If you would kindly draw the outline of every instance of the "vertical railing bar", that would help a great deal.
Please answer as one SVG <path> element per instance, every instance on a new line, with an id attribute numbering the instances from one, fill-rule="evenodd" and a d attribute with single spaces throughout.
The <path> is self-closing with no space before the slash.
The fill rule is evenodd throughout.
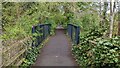
<path id="1" fill-rule="evenodd" d="M 79 38 L 80 32 L 80 27 L 78 25 L 77 30 L 77 44 L 79 44 L 79 40 L 80 36 Z"/>
<path id="2" fill-rule="evenodd" d="M 37 46 L 38 43 L 37 42 L 38 39 L 36 35 L 35 37 L 35 41 L 33 42 L 35 42 L 34 46 Z M 36 26 L 34 26 L 35 32 L 36 34 L 37 30 L 36 32 Z"/>
<path id="3" fill-rule="evenodd" d="M 39 34 L 40 32 L 39 41 L 40 43 L 38 44 L 41 44 L 41 25 L 39 23 Z"/>
<path id="4" fill-rule="evenodd" d="M 33 25 L 32 28 L 32 33 L 35 33 L 35 29 Z M 33 39 L 32 42 L 32 46 L 34 46 L 35 41 Z M 35 36 L 32 37 L 35 38 Z"/>

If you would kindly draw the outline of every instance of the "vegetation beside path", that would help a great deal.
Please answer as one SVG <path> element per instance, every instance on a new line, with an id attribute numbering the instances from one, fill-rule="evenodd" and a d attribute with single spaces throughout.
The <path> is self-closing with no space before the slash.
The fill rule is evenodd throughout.
<path id="1" fill-rule="evenodd" d="M 3 32 L 0 35 L 0 39 L 2 39 L 2 46 L 0 49 L 4 49 L 3 54 L 3 64 L 10 66 L 12 65 L 13 66 L 20 65 L 19 61 L 22 61 L 26 56 L 22 55 L 25 53 L 21 54 L 22 50 L 26 50 L 30 51 L 29 58 L 31 57 L 31 59 L 23 61 L 26 63 L 23 65 L 28 65 L 28 66 L 35 61 L 35 58 L 38 53 L 38 49 L 31 47 L 31 40 L 29 46 L 32 48 L 28 50 L 24 45 L 25 42 L 20 42 L 28 37 L 31 38 L 27 40 L 35 39 L 31 37 L 37 34 L 32 34 L 32 27 L 37 25 L 38 24 L 52 24 L 51 29 L 51 34 L 55 34 L 55 29 L 58 25 L 62 25 L 65 28 L 67 28 L 67 24 L 71 24 L 75 25 L 80 26 L 80 44 L 76 45 L 73 46 L 72 50 L 77 62 L 80 66 L 119 66 L 120 64 L 120 53 L 119 49 L 120 43 L 120 7 L 119 2 L 105 2 L 101 1 L 101 2 L 53 2 L 47 3 L 49 2 L 40 3 L 42 2 L 3 2 L 2 5 L 2 21 L 1 26 L 2 24 L 2 29 L 0 27 L 0 33 Z M 14 58 L 14 56 L 16 56 L 14 62 L 10 62 L 11 58 Z M 15 55 L 20 53 L 23 57 Z M 30 50 L 34 48 L 36 50 Z M 41 34 L 42 33 L 38 34 L 41 35 Z"/>

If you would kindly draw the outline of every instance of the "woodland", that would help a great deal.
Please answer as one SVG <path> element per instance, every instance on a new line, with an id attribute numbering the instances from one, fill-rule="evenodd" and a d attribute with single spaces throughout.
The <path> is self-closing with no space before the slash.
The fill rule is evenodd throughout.
<path id="1" fill-rule="evenodd" d="M 16 51 L 18 47 L 19 49 L 18 45 L 21 41 L 27 38 L 27 41 L 29 37 L 29 40 L 33 38 L 31 37 L 34 35 L 36 35 L 31 32 L 32 30 L 32 26 L 34 26 L 38 24 L 51 24 L 51 35 L 54 35 L 56 27 L 59 25 L 62 25 L 62 27 L 67 28 L 67 24 L 71 24 L 76 25 L 80 27 L 80 43 L 77 45 L 73 45 L 72 47 L 72 51 L 77 63 L 80 65 L 78 66 L 88 66 L 92 67 L 97 66 L 99 67 L 104 66 L 120 66 L 120 2 L 42 2 L 44 3 L 38 2 L 3 2 L 2 5 L 2 33 L 0 36 L 3 42 L 2 43 L 3 50 L 4 50 L 8 49 L 11 51 L 13 50 L 8 48 L 10 48 L 12 45 Z M 24 57 L 24 60 L 22 57 L 23 62 L 20 63 L 22 64 L 17 63 L 21 66 L 29 66 L 33 64 L 34 63 L 39 52 L 39 49 L 43 48 L 41 47 L 37 47 L 39 48 L 29 46 L 29 48 L 27 50 L 27 58 Z M 9 54 L 7 50 L 7 54 L 5 51 L 3 54 L 3 58 L 4 57 L 7 55 L 7 58 L 4 58 L 2 59 L 4 60 L 3 65 L 6 63 L 4 59 L 7 59 L 9 55 L 9 57 L 14 55 L 10 55 Z M 9 66 L 9 64 L 11 62 L 7 62 Z M 13 66 L 16 64 L 12 63 Z M 23 49 L 24 49 L 24 47 L 20 48 Z M 29 43 L 31 42 L 30 40 L 29 42 Z"/>

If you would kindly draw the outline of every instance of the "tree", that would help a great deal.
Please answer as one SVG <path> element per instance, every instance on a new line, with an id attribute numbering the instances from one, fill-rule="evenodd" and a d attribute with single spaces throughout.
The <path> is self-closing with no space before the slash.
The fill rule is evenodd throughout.
<path id="1" fill-rule="evenodd" d="M 101 10 L 99 11 L 101 20 L 100 22 L 100 26 L 102 26 L 102 1 L 100 0 L 99 6 L 101 7 L 99 9 Z"/>
<path id="2" fill-rule="evenodd" d="M 107 21 L 106 16 L 107 14 L 108 2 L 104 2 L 104 6 L 103 13 L 103 22 L 102 20 L 103 26 L 105 26 L 105 24 Z"/>
<path id="3" fill-rule="evenodd" d="M 109 37 L 112 38 L 113 28 L 113 21 L 114 17 L 113 8 L 113 4 L 115 3 L 111 2 L 110 3 L 110 30 Z"/>
<path id="4" fill-rule="evenodd" d="M 119 4 L 118 13 L 118 34 L 120 37 L 120 6 Z M 120 2 L 119 3 L 120 5 Z"/>

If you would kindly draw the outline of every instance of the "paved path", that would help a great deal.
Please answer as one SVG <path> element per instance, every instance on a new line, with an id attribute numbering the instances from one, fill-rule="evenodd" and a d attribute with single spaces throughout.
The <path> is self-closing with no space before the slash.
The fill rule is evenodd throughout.
<path id="1" fill-rule="evenodd" d="M 56 29 L 56 35 L 51 37 L 47 43 L 46 42 L 45 48 L 44 46 L 41 53 L 38 57 L 37 60 L 33 66 L 77 66 L 77 65 L 74 59 L 73 58 L 71 51 L 71 45 L 69 40 L 68 42 L 68 39 L 66 35 L 64 34 L 64 30 L 62 30 L 58 29 L 57 31 Z"/>

